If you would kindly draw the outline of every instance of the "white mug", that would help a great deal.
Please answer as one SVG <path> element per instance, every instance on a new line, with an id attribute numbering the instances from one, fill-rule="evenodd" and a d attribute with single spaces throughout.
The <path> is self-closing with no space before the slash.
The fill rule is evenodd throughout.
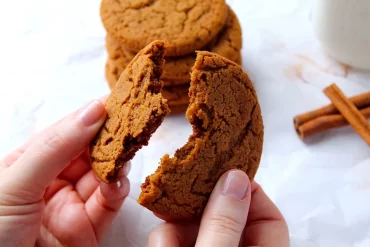
<path id="1" fill-rule="evenodd" d="M 320 42 L 329 55 L 341 62 L 356 68 L 370 70 L 370 0 L 315 0 L 312 15 L 313 24 L 315 33 Z"/>

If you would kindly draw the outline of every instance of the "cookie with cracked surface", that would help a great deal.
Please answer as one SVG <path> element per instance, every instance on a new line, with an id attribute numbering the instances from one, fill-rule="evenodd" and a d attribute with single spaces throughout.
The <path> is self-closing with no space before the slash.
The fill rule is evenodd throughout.
<path id="1" fill-rule="evenodd" d="M 154 41 L 137 54 L 121 75 L 105 104 L 107 112 L 107 119 L 91 145 L 90 151 L 91 165 L 93 170 L 101 180 L 107 183 L 111 183 L 117 181 L 117 177 L 120 170 L 126 162 L 130 160 L 141 147 L 148 144 L 148 140 L 169 113 L 169 109 L 165 100 L 161 94 L 163 83 L 160 79 L 162 72 L 166 43 L 162 41 Z"/>
<path id="2" fill-rule="evenodd" d="M 239 169 L 245 172 L 252 181 L 258 169 L 262 151 L 264 130 L 261 112 L 256 92 L 248 76 L 239 65 L 216 54 L 208 52 L 198 52 L 197 57 L 191 76 L 191 83 L 189 91 L 190 103 L 186 115 L 193 128 L 193 134 L 189 137 L 188 141 L 182 148 L 178 149 L 172 158 L 166 155 L 161 159 L 160 164 L 155 173 L 147 177 L 141 187 L 142 191 L 138 201 L 143 206 L 154 212 L 165 216 L 178 217 L 198 217 L 202 214 L 212 190 L 222 174 L 231 169 Z"/>
<path id="3" fill-rule="evenodd" d="M 106 31 L 132 51 L 137 52 L 154 40 L 164 40 L 169 42 L 169 48 L 165 56 L 180 56 L 189 54 L 205 46 L 214 38 L 224 25 L 227 17 L 227 6 L 224 0 L 204 0 L 200 1 L 196 0 L 103 0 L 100 9 L 100 15 Z"/>
<path id="4" fill-rule="evenodd" d="M 229 9 L 229 14 L 225 25 L 215 39 L 211 41 L 212 42 L 202 49 L 216 53 L 229 59 L 241 65 L 240 51 L 242 47 L 242 31 L 237 17 L 230 7 Z M 194 51 L 193 55 L 190 55 L 178 57 L 167 57 L 165 63 L 162 78 L 166 86 L 185 84 L 190 81 L 190 73 L 195 61 L 196 56 Z M 135 55 L 135 53 L 129 51 L 115 39 L 109 35 L 106 36 L 106 47 L 110 58 L 116 63 L 116 67 L 123 72 L 123 70 Z"/>

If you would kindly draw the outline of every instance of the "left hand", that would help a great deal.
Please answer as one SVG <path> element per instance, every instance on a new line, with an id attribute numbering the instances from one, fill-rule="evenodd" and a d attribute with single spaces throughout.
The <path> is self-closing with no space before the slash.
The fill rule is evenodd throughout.
<path id="1" fill-rule="evenodd" d="M 129 165 L 123 170 L 118 183 L 108 185 L 97 179 L 90 166 L 88 146 L 103 124 L 106 117 L 106 112 L 103 104 L 99 101 L 92 101 L 91 103 L 56 123 L 4 158 L 0 163 L 0 242 L 2 247 L 9 246 L 89 246 L 98 246 L 104 235 L 129 192 L 129 182 L 126 176 L 128 172 Z"/>

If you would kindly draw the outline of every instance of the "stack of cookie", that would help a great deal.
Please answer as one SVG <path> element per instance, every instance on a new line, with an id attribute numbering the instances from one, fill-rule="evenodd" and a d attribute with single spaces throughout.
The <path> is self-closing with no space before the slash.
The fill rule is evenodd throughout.
<path id="1" fill-rule="evenodd" d="M 100 13 L 103 24 L 107 32 L 106 45 L 108 56 L 105 70 L 106 78 L 111 89 L 114 86 L 120 75 L 136 54 L 143 48 L 154 40 L 165 40 L 169 45 L 166 55 L 162 79 L 165 83 L 161 93 L 167 100 L 172 113 L 180 113 L 185 111 L 189 102 L 188 92 L 190 79 L 190 72 L 196 59 L 195 51 L 200 50 L 210 51 L 223 56 L 241 65 L 241 57 L 242 39 L 241 28 L 237 17 L 224 0 L 139 0 L 102 0 Z"/>

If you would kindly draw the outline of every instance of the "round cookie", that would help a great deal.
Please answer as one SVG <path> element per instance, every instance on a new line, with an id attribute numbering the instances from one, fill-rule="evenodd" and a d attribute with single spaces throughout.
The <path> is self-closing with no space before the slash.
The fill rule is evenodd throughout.
<path id="1" fill-rule="evenodd" d="M 241 56 L 240 51 L 242 47 L 242 31 L 237 17 L 233 11 L 229 8 L 228 18 L 224 27 L 215 39 L 203 49 L 216 53 L 229 59 L 241 65 Z M 190 81 L 190 73 L 195 61 L 195 52 L 194 55 L 189 55 L 175 58 L 167 57 L 165 63 L 162 78 L 165 82 L 165 86 L 179 85 L 187 83 Z M 111 36 L 107 35 L 106 40 L 106 47 L 110 58 L 116 61 L 117 65 L 122 71 L 128 64 L 135 55 L 135 53 L 129 51 Z"/>
<path id="2" fill-rule="evenodd" d="M 147 177 L 141 187 L 142 191 L 138 201 L 141 205 L 158 214 L 165 216 L 179 218 L 197 217 L 201 216 L 213 189 L 221 175 L 232 169 L 238 169 L 243 171 L 253 180 L 259 166 L 263 144 L 264 128 L 259 104 L 255 89 L 247 74 L 243 72 L 242 67 L 216 54 L 208 52 L 199 52 L 191 76 L 191 83 L 189 91 L 190 103 L 186 115 L 193 128 L 193 134 L 189 137 L 188 141 L 182 148 L 178 149 L 172 158 L 167 154 L 161 159 L 160 164 L 155 173 Z"/>
<path id="3" fill-rule="evenodd" d="M 138 52 L 148 44 L 154 40 L 163 40 L 169 42 L 169 49 L 166 53 L 166 56 L 177 56 L 186 55 L 205 46 L 214 38 L 224 25 L 227 15 L 227 6 L 224 0 L 153 0 L 102 0 L 100 11 L 101 18 L 106 31 L 132 51 Z"/>

